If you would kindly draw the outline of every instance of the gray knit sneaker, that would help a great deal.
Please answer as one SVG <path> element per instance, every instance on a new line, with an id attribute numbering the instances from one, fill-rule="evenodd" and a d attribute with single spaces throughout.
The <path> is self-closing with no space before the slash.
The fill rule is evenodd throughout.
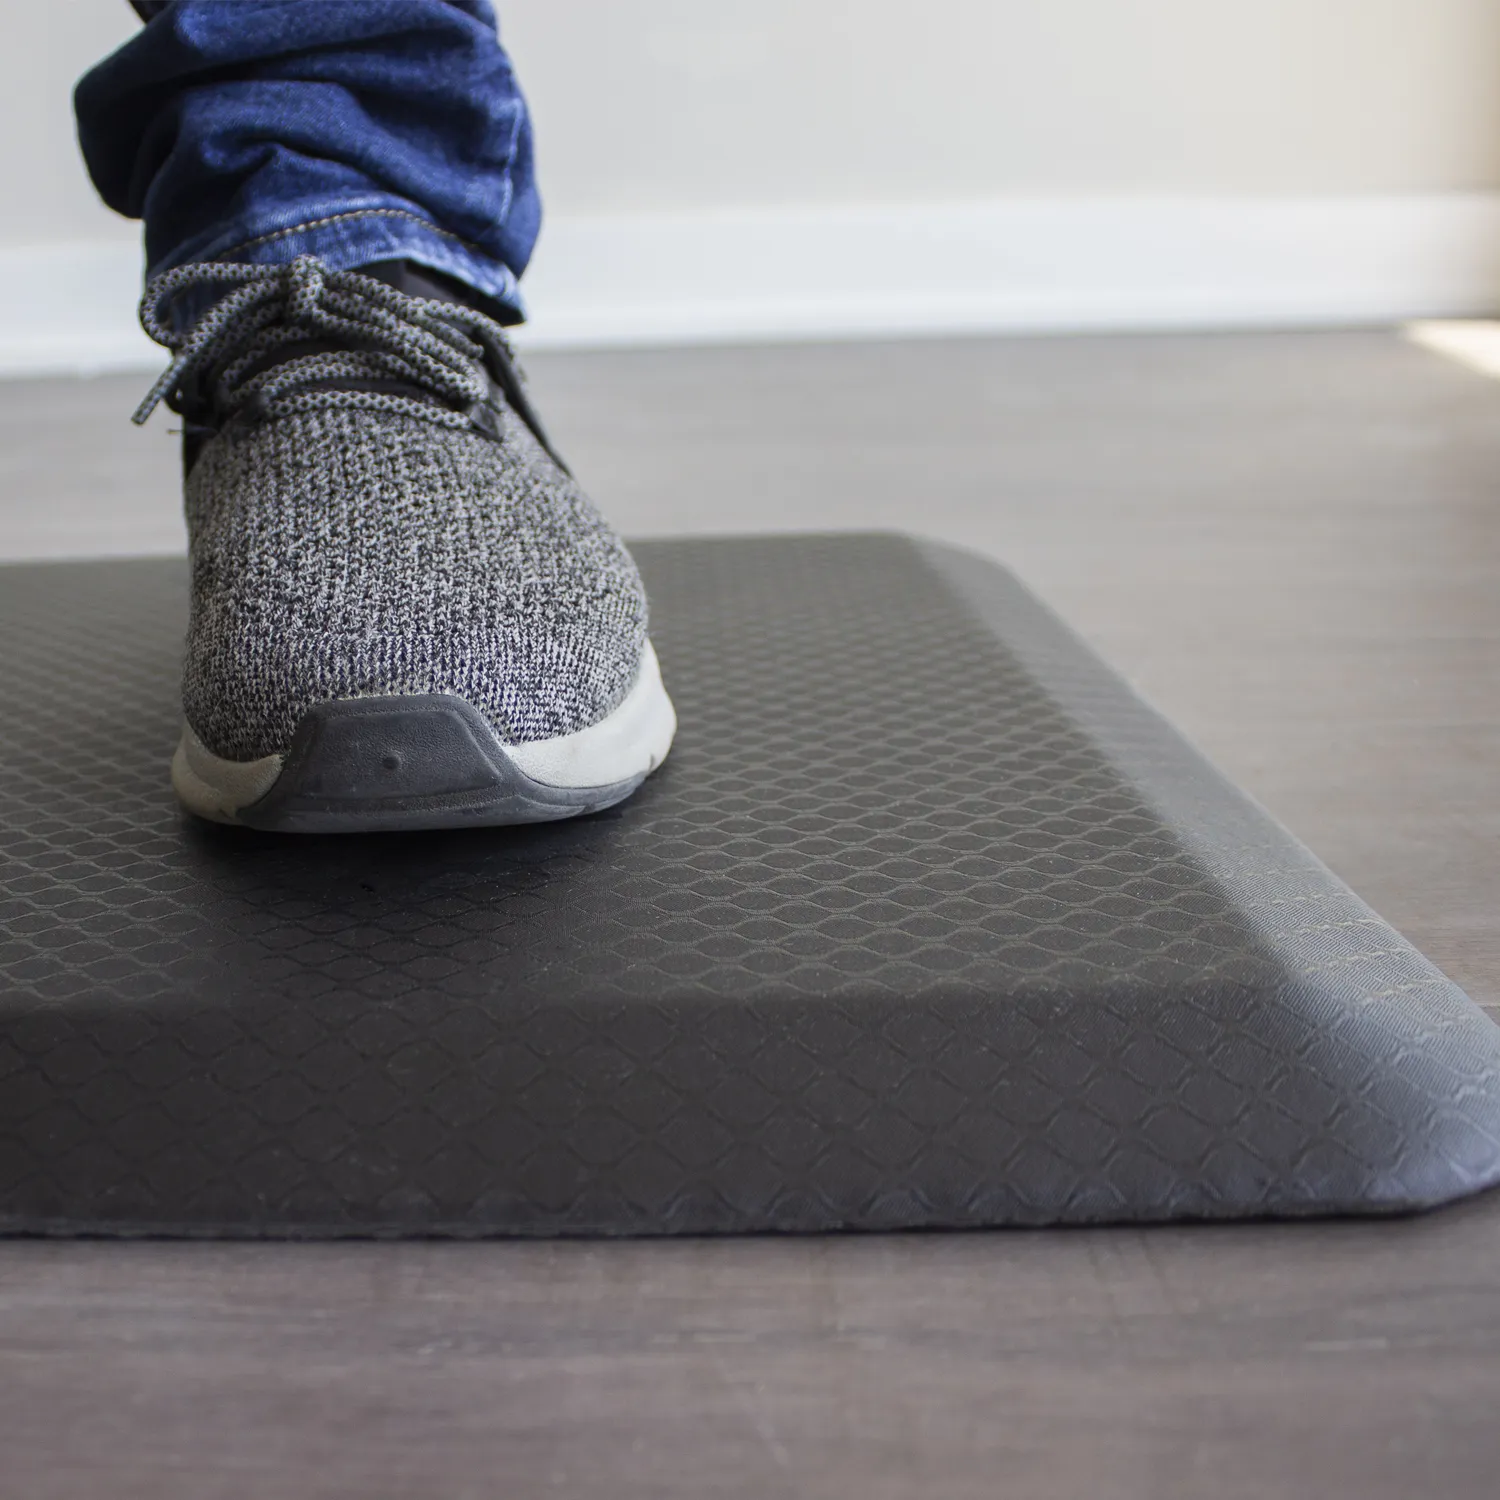
<path id="1" fill-rule="evenodd" d="M 526 399 L 499 324 L 430 277 L 398 262 L 365 272 L 333 272 L 306 256 L 286 266 L 190 265 L 162 274 L 146 290 L 142 324 L 177 355 L 136 414 L 141 422 L 162 398 L 184 417 L 192 598 L 184 677 L 185 724 L 171 775 L 182 805 L 203 818 L 286 831 L 388 830 L 538 822 L 594 811 L 626 798 L 666 756 L 676 724 L 647 635 L 647 600 L 631 556 L 552 453 Z"/>

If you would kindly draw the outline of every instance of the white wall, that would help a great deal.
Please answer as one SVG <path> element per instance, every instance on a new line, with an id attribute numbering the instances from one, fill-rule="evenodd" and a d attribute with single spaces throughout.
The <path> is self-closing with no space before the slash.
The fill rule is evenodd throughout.
<path id="1" fill-rule="evenodd" d="M 135 241 L 135 229 L 98 203 L 84 171 L 74 135 L 71 99 L 72 86 L 82 72 L 139 29 L 139 21 L 125 0 L 0 0 L 0 187 L 0 246 L 41 245 L 74 240 Z"/>
<path id="2" fill-rule="evenodd" d="M 560 213 L 592 213 L 750 205 L 963 201 L 1019 195 L 1401 193 L 1500 187 L 1500 4 L 1495 0 L 509 0 L 500 24 L 534 108 L 549 200 Z"/>
<path id="3" fill-rule="evenodd" d="M 1117 327 L 1343 321 L 1485 310 L 1500 301 L 1500 0 L 834 0 L 501 0 L 502 29 L 536 113 L 548 224 L 529 285 L 537 339 L 564 342 L 995 328 Z M 144 356 L 128 312 L 138 266 L 134 232 L 94 201 L 73 143 L 68 93 L 79 72 L 136 28 L 125 0 L 0 0 L 0 370 L 136 362 Z"/>

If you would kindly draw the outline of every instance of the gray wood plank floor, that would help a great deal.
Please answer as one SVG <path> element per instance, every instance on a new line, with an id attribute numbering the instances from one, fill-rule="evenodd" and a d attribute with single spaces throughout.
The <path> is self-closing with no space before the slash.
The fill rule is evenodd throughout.
<path id="1" fill-rule="evenodd" d="M 1492 1496 L 1500 1481 L 1500 1201 L 1484 1200 L 1398 1222 L 778 1241 L 531 1245 L 0 1244 L 0 1496 L 15 1497 L 474 1496 L 1141 1497 Z M 1379 332 L 1327 335 L 1025 340 L 534 356 L 533 386 L 563 448 L 616 521 L 634 534 L 896 526 L 975 546 L 1009 562 L 1214 757 L 1481 1002 L 1500 1008 L 1500 388 Z M 0 556 L 93 555 L 178 548 L 175 455 L 162 423 L 138 435 L 125 420 L 143 378 L 0 384 Z"/>

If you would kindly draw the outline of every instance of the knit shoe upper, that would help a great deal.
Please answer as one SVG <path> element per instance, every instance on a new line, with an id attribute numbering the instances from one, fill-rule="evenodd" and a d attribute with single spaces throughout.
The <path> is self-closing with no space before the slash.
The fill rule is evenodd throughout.
<path id="1" fill-rule="evenodd" d="M 199 338 L 157 387 L 187 418 L 200 443 L 185 486 L 193 589 L 184 678 L 184 714 L 205 747 L 234 762 L 285 752 L 306 709 L 329 700 L 408 694 L 456 694 L 482 712 L 504 742 L 516 744 L 570 734 L 600 721 L 623 701 L 642 665 L 648 610 L 639 574 L 623 544 L 517 411 L 494 376 L 496 327 L 478 314 L 412 298 L 368 278 L 295 263 L 291 268 L 250 268 L 218 333 L 175 335 L 179 346 Z"/>

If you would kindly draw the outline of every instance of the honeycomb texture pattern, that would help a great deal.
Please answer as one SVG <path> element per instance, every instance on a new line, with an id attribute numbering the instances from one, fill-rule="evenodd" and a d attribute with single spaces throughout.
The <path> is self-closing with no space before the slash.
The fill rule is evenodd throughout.
<path id="1" fill-rule="evenodd" d="M 891 536 L 660 542 L 636 548 L 652 596 L 656 641 L 682 723 L 673 757 L 631 802 L 589 819 L 515 830 L 295 839 L 195 824 L 176 810 L 167 782 L 186 591 L 181 563 L 155 560 L 0 569 L 0 1227 L 13 1232 L 339 1235 L 633 1233 L 957 1226 L 1399 1211 L 1473 1192 L 1500 1177 L 1500 1030 L 1283 831 L 1221 778 L 1004 572 L 974 558 Z"/>

